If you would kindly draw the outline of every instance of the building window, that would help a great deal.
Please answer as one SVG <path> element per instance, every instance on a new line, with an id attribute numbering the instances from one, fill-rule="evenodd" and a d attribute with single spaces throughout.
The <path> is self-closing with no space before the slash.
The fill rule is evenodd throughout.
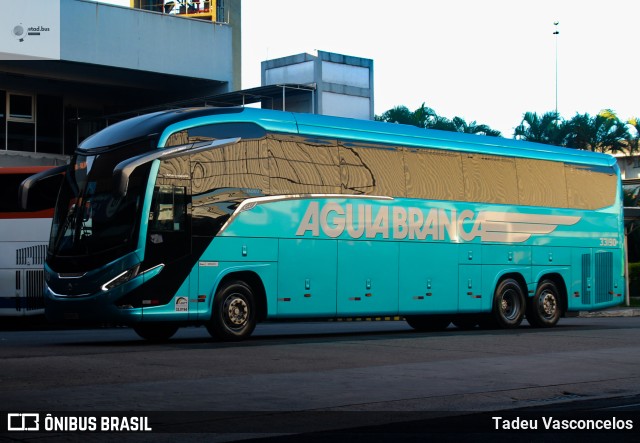
<path id="1" fill-rule="evenodd" d="M 30 122 L 34 122 L 34 97 L 31 95 L 26 95 L 9 93 L 8 102 L 8 119 L 12 121 Z"/>
<path id="2" fill-rule="evenodd" d="M 63 154 L 63 128 L 64 124 L 63 111 L 63 100 L 61 96 L 54 96 L 38 94 L 36 98 L 37 108 L 36 106 L 37 138 L 36 151 L 42 153 L 59 154 Z"/>
<path id="3" fill-rule="evenodd" d="M 4 105 L 6 102 L 6 92 L 0 89 L 0 150 L 6 150 L 6 114 L 5 116 L 6 110 Z"/>
<path id="4" fill-rule="evenodd" d="M 34 114 L 35 102 L 33 95 L 13 93 L 8 91 L 6 99 L 6 149 L 18 151 L 35 151 L 35 118 Z"/>

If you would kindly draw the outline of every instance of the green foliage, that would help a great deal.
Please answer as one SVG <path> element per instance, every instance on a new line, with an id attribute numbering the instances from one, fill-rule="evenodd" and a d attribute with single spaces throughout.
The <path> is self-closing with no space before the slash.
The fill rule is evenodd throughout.
<path id="1" fill-rule="evenodd" d="M 567 135 L 567 129 L 566 124 L 560 120 L 560 116 L 554 112 L 548 112 L 539 117 L 537 113 L 528 112 L 524 114 L 521 124 L 515 128 L 514 134 L 514 138 L 545 144 L 561 145 Z"/>
<path id="2" fill-rule="evenodd" d="M 434 129 L 491 136 L 501 136 L 500 131 L 495 130 L 484 124 L 477 124 L 475 120 L 468 124 L 463 118 L 456 116 L 451 120 L 445 117 L 438 115 L 432 108 L 426 107 L 424 102 L 419 108 L 412 112 L 405 106 L 397 106 L 385 112 L 379 116 L 375 116 L 375 120 L 378 121 L 411 125 L 427 129 Z"/>
<path id="3" fill-rule="evenodd" d="M 554 112 L 548 112 L 541 116 L 530 112 L 525 113 L 521 124 L 515 129 L 514 138 L 577 149 L 614 153 L 632 153 L 637 151 L 638 143 L 638 126 L 635 126 L 634 134 L 629 130 L 639 123 L 635 118 L 624 123 L 611 109 L 604 109 L 597 116 L 592 116 L 587 113 L 583 114 L 577 114 L 569 120 L 564 120 Z"/>
<path id="4" fill-rule="evenodd" d="M 520 125 L 516 127 L 513 135 L 516 139 L 571 148 L 600 152 L 633 154 L 640 152 L 640 118 L 633 117 L 624 122 L 611 109 L 605 109 L 594 116 L 579 113 L 569 120 L 565 120 L 556 112 L 547 112 L 541 115 L 534 112 L 524 112 Z M 374 118 L 379 121 L 411 125 L 423 128 L 491 136 L 501 136 L 500 132 L 475 121 L 468 123 L 462 118 L 457 116 L 451 119 L 439 115 L 423 103 L 417 110 L 411 111 L 405 106 L 397 106 Z"/>

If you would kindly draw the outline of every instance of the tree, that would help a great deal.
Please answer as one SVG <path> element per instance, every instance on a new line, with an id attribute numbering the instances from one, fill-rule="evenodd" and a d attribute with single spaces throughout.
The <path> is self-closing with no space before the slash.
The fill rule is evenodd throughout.
<path id="1" fill-rule="evenodd" d="M 559 114 L 553 111 L 545 113 L 541 116 L 534 112 L 526 112 L 519 126 L 515 128 L 514 134 L 514 138 L 534 142 L 562 146 L 566 135 L 567 127 L 560 119 Z"/>
<path id="2" fill-rule="evenodd" d="M 423 102 L 419 108 L 412 112 L 405 106 L 397 106 L 385 112 L 381 115 L 375 117 L 375 120 L 384 122 L 404 124 L 416 126 L 423 128 L 426 128 L 430 119 L 436 117 L 436 114 L 434 110 L 426 106 Z"/>
<path id="3" fill-rule="evenodd" d="M 638 153 L 640 146 L 640 119 L 637 117 L 632 117 L 627 121 L 627 125 L 631 126 L 633 130 L 633 135 L 630 130 L 628 140 L 629 148 L 628 150 L 629 154 L 633 154 Z"/>
<path id="4" fill-rule="evenodd" d="M 501 136 L 501 132 L 497 130 L 491 129 L 488 125 L 482 124 L 477 124 L 475 120 L 468 124 L 463 118 L 459 117 L 454 117 L 452 122 L 457 132 L 467 133 L 474 134 L 499 137 Z"/>
<path id="5" fill-rule="evenodd" d="M 412 112 L 405 106 L 397 106 L 385 112 L 381 115 L 375 117 L 375 120 L 393 123 L 407 124 L 423 128 L 482 135 L 493 136 L 501 136 L 500 131 L 492 129 L 487 125 L 481 124 L 477 124 L 475 120 L 468 124 L 463 118 L 455 116 L 452 121 L 445 117 L 440 116 L 431 108 L 422 103 L 420 107 Z"/>
<path id="6" fill-rule="evenodd" d="M 379 116 L 375 116 L 375 120 L 378 121 L 411 125 L 415 125 L 414 117 L 413 113 L 405 106 L 396 106 Z"/>
<path id="7" fill-rule="evenodd" d="M 569 131 L 566 140 L 566 146 L 572 148 L 588 150 L 598 152 L 624 152 L 629 150 L 629 144 L 630 134 L 626 124 L 620 120 L 613 111 L 606 109 L 593 117 L 588 114 L 576 114 L 568 123 Z"/>

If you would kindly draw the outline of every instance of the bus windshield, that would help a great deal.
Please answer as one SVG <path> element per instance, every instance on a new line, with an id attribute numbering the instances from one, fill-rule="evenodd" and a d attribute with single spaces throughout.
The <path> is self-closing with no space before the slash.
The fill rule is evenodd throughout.
<path id="1" fill-rule="evenodd" d="M 73 268 L 77 270 L 79 266 L 85 270 L 100 266 L 135 249 L 140 222 L 140 214 L 149 172 L 149 166 L 138 168 L 130 178 L 129 191 L 123 198 L 113 192 L 113 169 L 122 160 L 131 156 L 131 146 L 127 148 L 107 151 L 96 155 L 76 154 L 72 160 L 70 168 L 61 188 L 53 220 L 49 248 L 49 253 L 53 258 L 51 265 L 57 270 L 64 272 L 65 268 Z"/>

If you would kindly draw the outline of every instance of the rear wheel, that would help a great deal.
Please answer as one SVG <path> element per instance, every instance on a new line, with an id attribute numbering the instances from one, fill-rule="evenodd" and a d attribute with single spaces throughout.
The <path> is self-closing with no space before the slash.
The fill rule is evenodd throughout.
<path id="1" fill-rule="evenodd" d="M 552 327 L 557 323 L 562 313 L 561 302 L 559 292 L 554 282 L 550 280 L 544 280 L 539 285 L 534 296 L 529 301 L 526 314 L 527 320 L 531 326 L 538 327 Z"/>
<path id="2" fill-rule="evenodd" d="M 212 315 L 211 319 L 206 326 L 212 337 L 227 341 L 237 341 L 249 337 L 255 328 L 256 324 L 256 310 L 255 299 L 251 287 L 243 281 L 232 281 L 221 287 L 217 292 L 215 297 Z"/>
<path id="3" fill-rule="evenodd" d="M 408 316 L 404 318 L 410 326 L 416 330 L 424 332 L 427 331 L 438 331 L 446 329 L 449 325 L 451 321 L 449 317 L 444 317 L 436 315 L 423 315 L 419 316 Z"/>
<path id="4" fill-rule="evenodd" d="M 500 328 L 514 328 L 520 325 L 523 319 L 525 312 L 525 299 L 523 290 L 517 281 L 510 278 L 501 281 L 497 287 L 494 294 L 492 313 L 493 319 Z"/>
<path id="5" fill-rule="evenodd" d="M 166 324 L 151 323 L 147 324 L 140 324 L 133 327 L 134 331 L 142 338 L 152 342 L 161 342 L 168 341 L 177 331 L 180 327 L 170 324 Z"/>

